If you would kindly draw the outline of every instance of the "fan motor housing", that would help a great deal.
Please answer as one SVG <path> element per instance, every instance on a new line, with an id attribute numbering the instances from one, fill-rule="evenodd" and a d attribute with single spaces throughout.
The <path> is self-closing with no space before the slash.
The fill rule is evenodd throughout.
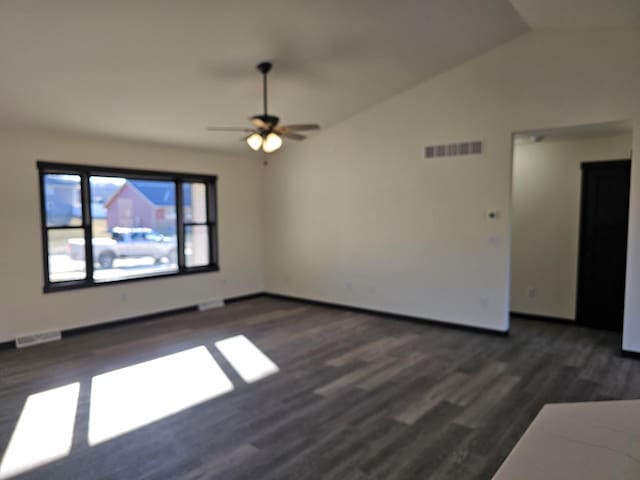
<path id="1" fill-rule="evenodd" d="M 266 114 L 262 114 L 264 115 L 256 115 L 251 118 L 254 119 L 258 119 L 268 125 L 272 128 L 276 126 L 277 125 L 279 121 L 279 117 Z"/>

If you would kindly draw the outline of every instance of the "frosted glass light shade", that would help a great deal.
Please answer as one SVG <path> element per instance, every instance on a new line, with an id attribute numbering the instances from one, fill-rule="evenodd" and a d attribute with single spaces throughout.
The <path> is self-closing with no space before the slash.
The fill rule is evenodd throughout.
<path id="1" fill-rule="evenodd" d="M 279 149 L 282 145 L 282 138 L 277 134 L 272 132 L 267 135 L 262 145 L 263 152 L 269 153 L 273 152 Z"/>
<path id="2" fill-rule="evenodd" d="M 257 151 L 262 147 L 263 143 L 263 139 L 261 135 L 257 133 L 254 133 L 247 137 L 246 141 L 249 146 L 252 150 Z"/>

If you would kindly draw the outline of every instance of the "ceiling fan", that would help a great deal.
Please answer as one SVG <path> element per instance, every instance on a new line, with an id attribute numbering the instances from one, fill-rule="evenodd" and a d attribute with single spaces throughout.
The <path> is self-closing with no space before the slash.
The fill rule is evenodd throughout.
<path id="1" fill-rule="evenodd" d="M 260 115 L 254 115 L 249 119 L 255 128 L 233 127 L 206 127 L 210 131 L 225 131 L 244 132 L 249 134 L 244 139 L 252 150 L 256 151 L 261 150 L 267 153 L 273 152 L 279 149 L 282 145 L 283 141 L 283 137 L 295 140 L 304 140 L 306 137 L 298 132 L 304 131 L 317 130 L 320 128 L 318 124 L 303 124 L 279 125 L 279 117 L 268 114 L 267 105 L 267 76 L 273 65 L 269 62 L 262 62 L 256 66 L 263 76 L 263 103 L 264 113 Z"/>

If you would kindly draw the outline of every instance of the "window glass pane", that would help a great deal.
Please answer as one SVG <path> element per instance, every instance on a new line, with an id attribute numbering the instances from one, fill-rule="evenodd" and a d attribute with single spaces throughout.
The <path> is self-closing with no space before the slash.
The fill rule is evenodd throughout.
<path id="1" fill-rule="evenodd" d="M 86 279 L 86 273 L 84 249 L 85 248 L 84 233 L 83 228 L 71 229 L 51 229 L 47 231 L 48 243 L 48 250 L 49 282 L 57 282 Z"/>
<path id="2" fill-rule="evenodd" d="M 185 266 L 188 267 L 204 266 L 209 264 L 209 240 L 208 227 L 199 225 L 195 226 L 185 226 Z"/>
<path id="3" fill-rule="evenodd" d="M 82 226 L 81 180 L 79 175 L 55 174 L 46 174 L 44 177 L 44 198 L 47 226 Z"/>
<path id="4" fill-rule="evenodd" d="M 94 280 L 104 282 L 169 273 L 177 271 L 176 201 L 175 183 L 171 181 L 129 179 L 120 177 L 90 176 L 94 267 Z"/>
<path id="5" fill-rule="evenodd" d="M 207 218 L 206 185 L 202 183 L 183 183 L 184 223 L 207 223 Z"/>

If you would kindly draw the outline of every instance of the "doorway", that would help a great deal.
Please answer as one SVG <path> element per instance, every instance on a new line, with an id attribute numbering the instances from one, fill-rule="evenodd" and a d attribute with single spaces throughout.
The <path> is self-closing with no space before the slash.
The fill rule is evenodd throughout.
<path id="1" fill-rule="evenodd" d="M 582 186 L 577 298 L 576 305 L 576 320 L 580 325 L 611 330 L 622 330 L 624 307 L 628 222 L 631 160 L 602 162 L 590 162 L 582 164 Z"/>
<path id="2" fill-rule="evenodd" d="M 513 317 L 537 318 L 606 329 L 621 330 L 624 304 L 630 161 L 625 159 L 631 158 L 632 130 L 629 122 L 530 131 L 513 134 L 513 171 L 510 311 Z"/>

